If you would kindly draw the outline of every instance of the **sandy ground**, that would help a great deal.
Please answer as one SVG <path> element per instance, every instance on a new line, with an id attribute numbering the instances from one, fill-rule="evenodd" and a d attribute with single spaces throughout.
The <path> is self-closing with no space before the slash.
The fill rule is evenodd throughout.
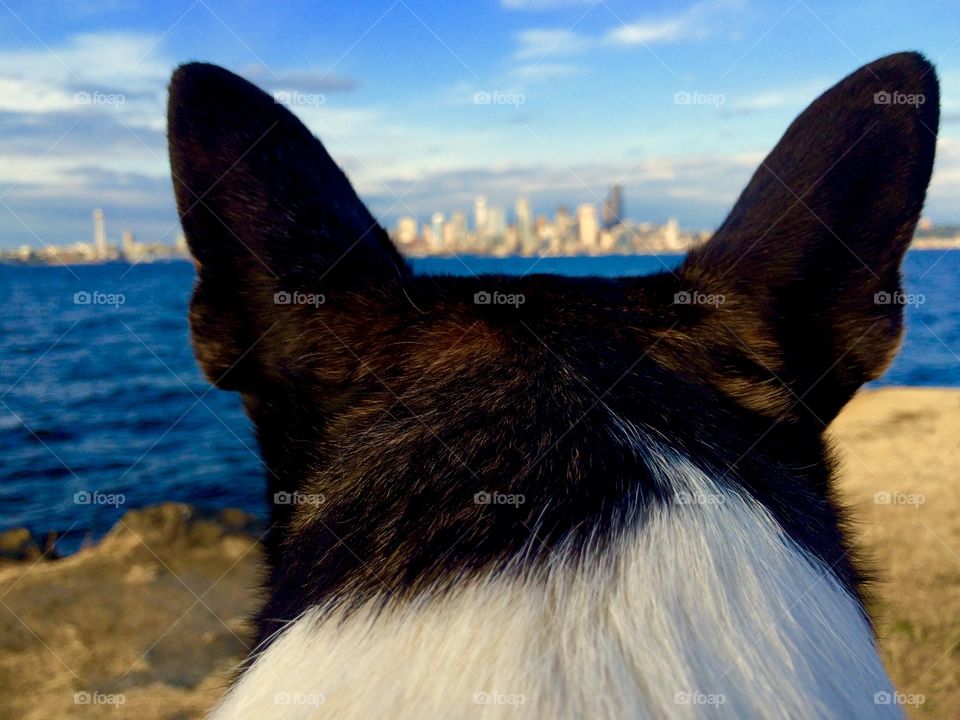
<path id="1" fill-rule="evenodd" d="M 924 702 L 906 708 L 909 716 L 925 718 L 960 718 L 960 390 L 923 389 L 885 389 L 859 395 L 843 412 L 831 427 L 831 435 L 844 462 L 840 484 L 857 521 L 857 534 L 872 560 L 877 579 L 870 613 L 874 616 L 886 666 L 904 699 Z"/>
<path id="2" fill-rule="evenodd" d="M 245 619 L 257 605 L 254 587 L 260 560 L 250 518 L 235 511 L 204 519 L 185 506 L 169 504 L 129 513 L 100 544 L 63 560 L 0 563 L 0 719 L 97 718 L 191 718 L 200 716 L 221 694 L 230 670 L 249 642 Z M 881 640 L 884 659 L 911 718 L 960 718 L 960 390 L 890 389 L 860 394 L 838 419 L 830 432 L 844 461 L 841 487 L 854 511 L 859 539 L 872 559 L 878 578 L 871 607 Z"/>

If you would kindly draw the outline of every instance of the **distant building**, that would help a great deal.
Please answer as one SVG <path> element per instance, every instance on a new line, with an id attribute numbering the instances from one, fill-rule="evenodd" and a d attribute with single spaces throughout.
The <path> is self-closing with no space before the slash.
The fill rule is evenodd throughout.
<path id="1" fill-rule="evenodd" d="M 615 184 L 609 189 L 608 194 L 603 206 L 602 217 L 604 228 L 610 228 L 622 222 L 623 214 L 622 187 L 618 184 Z"/>
<path id="2" fill-rule="evenodd" d="M 454 212 L 448 225 L 449 229 L 449 238 L 448 247 L 453 248 L 461 247 L 466 238 L 467 228 L 467 223 L 465 211 L 459 210 Z"/>
<path id="3" fill-rule="evenodd" d="M 415 217 L 409 216 L 401 216 L 398 220 L 396 228 L 395 237 L 398 243 L 402 245 L 411 245 L 417 240 L 418 223 Z"/>
<path id="4" fill-rule="evenodd" d="M 136 243 L 132 231 L 126 228 L 122 233 L 121 246 L 121 256 L 128 260 L 134 259 L 136 255 Z"/>
<path id="5" fill-rule="evenodd" d="M 507 227 L 505 210 L 500 207 L 492 207 L 487 208 L 486 229 L 486 235 L 490 238 L 502 238 L 505 236 Z"/>
<path id="6" fill-rule="evenodd" d="M 443 246 L 445 241 L 444 232 L 444 214 L 437 212 L 431 216 L 431 240 L 430 249 L 434 251 L 440 250 Z"/>
<path id="7" fill-rule="evenodd" d="M 515 203 L 516 225 L 521 244 L 528 244 L 533 233 L 533 219 L 529 200 L 525 197 L 519 197 Z"/>
<path id="8" fill-rule="evenodd" d="M 578 207 L 577 212 L 577 217 L 579 241 L 582 249 L 589 251 L 595 249 L 597 240 L 598 230 L 596 211 L 595 206 L 588 204 L 583 204 Z"/>
<path id="9" fill-rule="evenodd" d="M 663 241 L 666 248 L 676 250 L 685 250 L 684 243 L 680 237 L 679 224 L 677 218 L 669 218 L 667 223 L 663 228 Z"/>
<path id="10" fill-rule="evenodd" d="M 487 216 L 487 211 L 486 198 L 482 196 L 478 196 L 474 202 L 474 230 L 478 238 L 483 238 L 486 234 L 488 217 Z"/>
<path id="11" fill-rule="evenodd" d="M 105 258 L 107 255 L 107 240 L 105 226 L 105 219 L 103 210 L 98 208 L 93 211 L 93 224 L 94 228 L 93 239 L 93 243 L 95 255 L 99 258 Z"/>
<path id="12" fill-rule="evenodd" d="M 571 220 L 569 212 L 565 206 L 561 205 L 558 209 L 555 218 L 555 224 L 557 235 L 562 238 L 567 234 L 571 226 Z"/>

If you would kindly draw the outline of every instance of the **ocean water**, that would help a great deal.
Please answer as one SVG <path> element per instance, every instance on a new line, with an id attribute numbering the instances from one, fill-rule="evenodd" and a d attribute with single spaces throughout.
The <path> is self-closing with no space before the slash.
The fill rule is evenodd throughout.
<path id="1" fill-rule="evenodd" d="M 265 516 L 263 471 L 249 425 L 236 394 L 212 390 L 197 369 L 188 340 L 187 305 L 194 276 L 193 265 L 184 261 L 133 266 L 122 264 L 64 267 L 0 267 L 0 529 L 26 525 L 37 535 L 53 529 L 64 535 L 58 547 L 67 553 L 107 531 L 127 509 L 175 499 L 211 508 L 237 506 Z M 904 346 L 894 365 L 877 384 L 960 386 L 960 252 L 912 251 L 905 262 L 905 288 L 921 302 L 907 306 L 907 332 Z M 414 262 L 416 271 L 449 274 L 535 272 L 606 276 L 646 274 L 677 265 L 679 257 L 661 257 L 424 259 Z"/>

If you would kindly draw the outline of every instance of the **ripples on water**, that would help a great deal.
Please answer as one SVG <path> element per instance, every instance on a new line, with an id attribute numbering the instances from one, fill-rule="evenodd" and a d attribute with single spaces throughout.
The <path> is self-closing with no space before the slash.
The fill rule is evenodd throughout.
<path id="1" fill-rule="evenodd" d="M 185 261 L 131 267 L 123 264 L 65 268 L 0 266 L 0 529 L 25 525 L 38 534 L 52 529 L 68 533 L 61 543 L 62 551 L 74 551 L 86 537 L 97 537 L 110 528 L 126 509 L 174 499 L 207 507 L 238 506 L 265 515 L 263 473 L 250 427 L 236 395 L 212 390 L 198 371 L 188 342 L 186 314 L 194 267 Z M 960 252 L 909 252 L 904 272 L 908 292 L 923 294 L 924 304 L 907 307 L 907 339 L 893 367 L 878 384 L 960 386 L 960 317 L 956 310 Z M 678 258 L 631 257 L 625 258 L 496 259 L 429 259 L 415 262 L 418 271 L 463 274 L 471 272 L 594 274 L 613 275 L 650 273 L 678 263 Z M 124 303 L 114 306 L 74 304 L 74 294 L 82 292 L 123 293 Z M 75 503 L 75 492 L 123 493 L 124 506 Z"/>

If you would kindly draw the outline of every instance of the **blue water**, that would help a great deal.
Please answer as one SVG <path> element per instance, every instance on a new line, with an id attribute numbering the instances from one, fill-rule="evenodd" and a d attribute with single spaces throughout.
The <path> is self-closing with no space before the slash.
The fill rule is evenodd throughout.
<path id="1" fill-rule="evenodd" d="M 237 505 L 263 516 L 263 472 L 250 428 L 235 394 L 212 390 L 198 371 L 188 341 L 186 313 L 194 272 L 189 262 L 131 266 L 122 264 L 64 267 L 0 267 L 0 529 L 25 525 L 38 534 L 51 529 L 66 533 L 59 547 L 64 552 L 74 551 L 85 538 L 103 535 L 127 509 L 166 500 L 178 500 L 212 508 Z M 907 306 L 907 336 L 896 363 L 878 384 L 960 386 L 960 252 L 909 252 L 904 266 L 907 291 L 924 295 L 924 304 Z M 549 272 L 573 275 L 645 274 L 676 265 L 678 257 L 607 257 L 603 258 L 426 259 L 414 262 L 418 271 L 457 274 Z M 73 302 L 77 292 L 100 293 L 87 305 Z M 103 493 L 86 504 L 82 493 Z"/>

